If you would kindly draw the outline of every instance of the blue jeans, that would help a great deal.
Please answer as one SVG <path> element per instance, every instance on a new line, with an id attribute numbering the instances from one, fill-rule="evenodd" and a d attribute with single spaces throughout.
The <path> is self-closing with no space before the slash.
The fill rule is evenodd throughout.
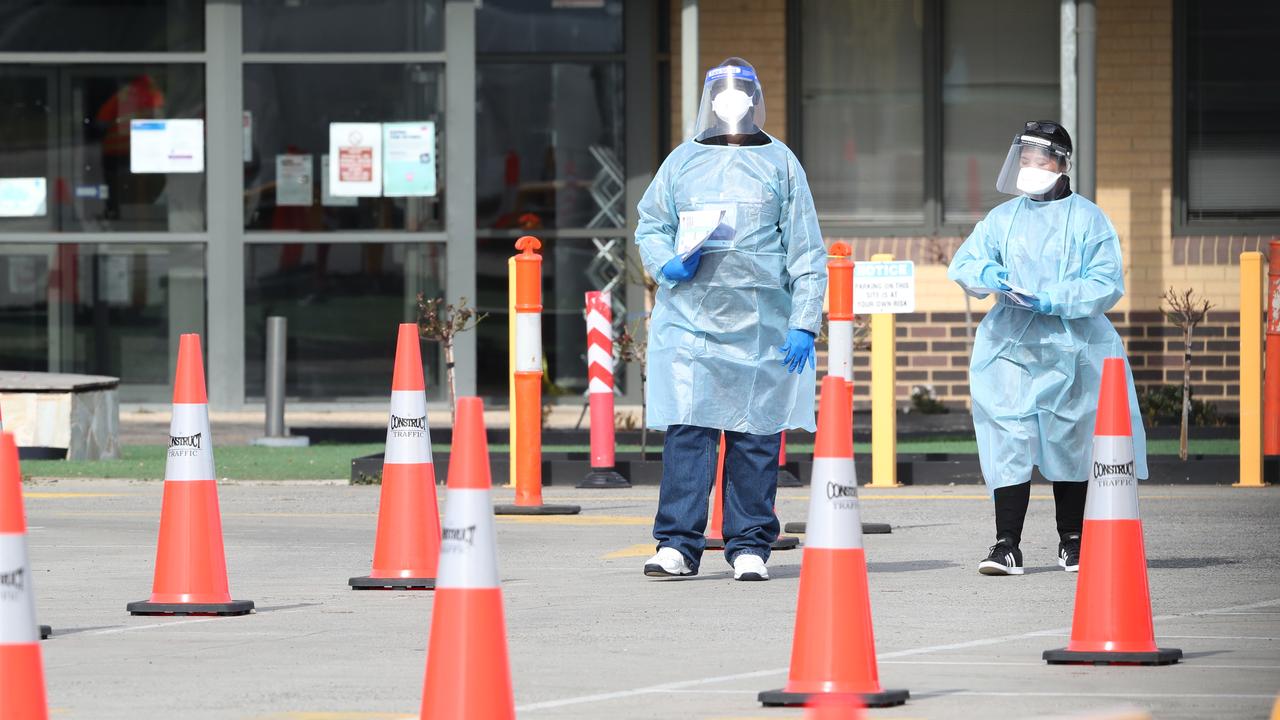
<path id="1" fill-rule="evenodd" d="M 708 497 L 714 489 L 720 430 L 689 425 L 670 425 L 666 432 L 663 459 L 663 475 L 653 533 L 659 547 L 671 547 L 682 553 L 693 570 L 697 571 L 705 546 L 704 532 L 708 521 Z M 778 473 L 781 433 L 766 436 L 735 432 L 725 432 L 726 448 L 722 531 L 725 541 L 724 557 L 731 564 L 740 553 L 754 554 L 767 561 L 780 529 L 774 510 Z"/>

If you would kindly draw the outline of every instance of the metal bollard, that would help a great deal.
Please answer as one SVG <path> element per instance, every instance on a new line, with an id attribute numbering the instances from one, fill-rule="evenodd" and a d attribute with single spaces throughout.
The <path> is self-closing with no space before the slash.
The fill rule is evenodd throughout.
<path id="1" fill-rule="evenodd" d="M 264 383 L 265 421 L 265 437 L 254 440 L 252 444 L 275 447 L 304 447 L 309 445 L 309 437 L 288 435 L 285 423 L 287 326 L 287 318 L 280 316 L 267 317 Z"/>

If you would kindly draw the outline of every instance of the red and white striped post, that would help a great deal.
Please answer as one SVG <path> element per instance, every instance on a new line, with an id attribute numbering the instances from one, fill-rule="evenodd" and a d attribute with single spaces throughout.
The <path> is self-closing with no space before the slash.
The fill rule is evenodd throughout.
<path id="1" fill-rule="evenodd" d="M 501 515 L 546 515 L 577 514 L 581 507 L 574 505 L 551 505 L 542 503 L 541 388 L 543 379 L 542 366 L 541 322 L 542 304 L 541 274 L 542 258 L 537 251 L 542 243 L 533 236 L 521 236 L 514 246 L 521 252 L 515 256 L 516 363 L 512 369 L 518 400 L 516 418 L 518 428 L 513 445 L 512 473 L 515 479 L 515 504 L 500 504 L 495 507 L 495 513 Z"/>
<path id="2" fill-rule="evenodd" d="M 611 297 L 609 292 L 592 291 L 585 294 L 585 310 L 587 334 L 588 392 L 590 410 L 591 469 L 577 487 L 582 488 L 631 488 L 631 483 L 616 470 L 615 446 L 613 353 Z"/>

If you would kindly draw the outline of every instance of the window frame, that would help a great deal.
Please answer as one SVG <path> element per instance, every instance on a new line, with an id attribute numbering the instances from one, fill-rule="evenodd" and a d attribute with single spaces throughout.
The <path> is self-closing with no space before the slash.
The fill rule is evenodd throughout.
<path id="1" fill-rule="evenodd" d="M 1189 32 L 1188 0 L 1174 0 L 1173 15 L 1172 136 L 1172 180 L 1171 191 L 1172 233 L 1173 237 L 1186 236 L 1217 235 L 1239 236 L 1246 235 L 1272 235 L 1280 232 L 1280 220 L 1271 221 L 1254 219 L 1227 220 L 1223 219 L 1194 220 L 1189 217 L 1189 159 L 1187 130 L 1188 92 L 1187 61 Z"/>
<path id="2" fill-rule="evenodd" d="M 818 216 L 825 235 L 835 237 L 966 237 L 977 223 L 945 221 L 944 188 L 943 56 L 945 4 L 943 0 L 923 0 L 922 29 L 923 135 L 922 139 L 924 189 L 922 209 L 923 221 L 916 224 L 872 224 L 854 223 Z M 787 0 L 787 31 L 786 36 L 788 145 L 803 162 L 803 102 L 801 94 L 802 62 L 802 0 Z"/>

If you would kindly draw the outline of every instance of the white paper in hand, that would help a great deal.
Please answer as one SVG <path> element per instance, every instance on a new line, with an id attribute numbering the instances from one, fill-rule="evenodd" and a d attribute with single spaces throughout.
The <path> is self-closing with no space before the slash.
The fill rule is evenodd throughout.
<path id="1" fill-rule="evenodd" d="M 676 250 L 681 259 L 687 259 L 698 249 L 703 245 L 720 224 L 725 211 L 719 209 L 693 210 L 680 212 L 676 244 Z"/>

